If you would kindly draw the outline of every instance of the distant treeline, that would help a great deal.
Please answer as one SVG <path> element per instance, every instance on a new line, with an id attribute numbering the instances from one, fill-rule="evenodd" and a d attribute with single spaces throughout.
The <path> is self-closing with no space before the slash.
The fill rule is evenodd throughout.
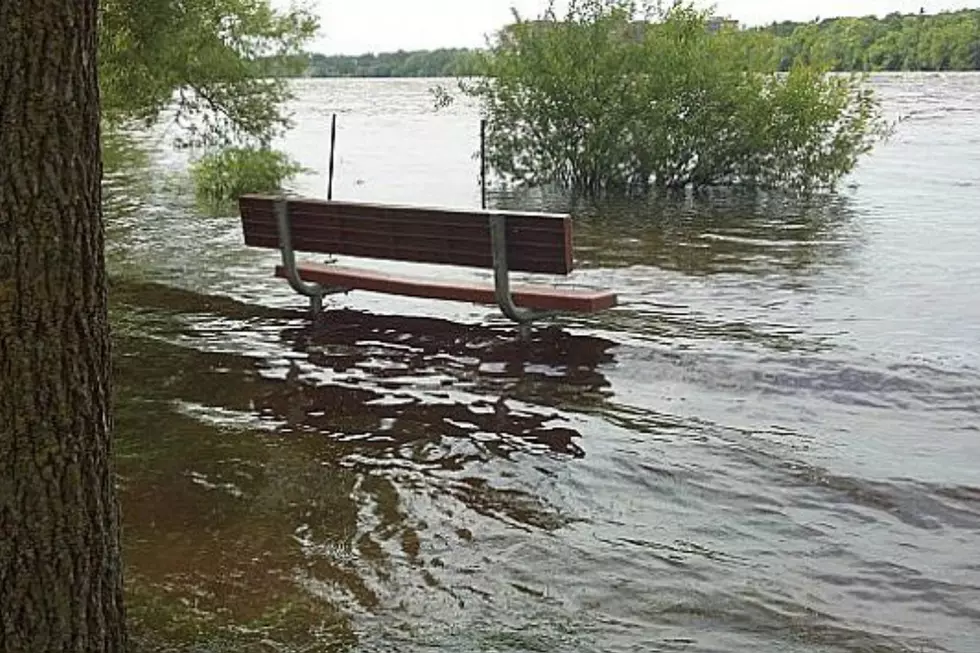
<path id="1" fill-rule="evenodd" d="M 370 53 L 356 56 L 311 54 L 306 72 L 306 76 L 317 77 L 437 77 L 468 76 L 477 72 L 476 51 L 463 49 L 439 49 L 422 51 L 402 51 L 374 54 Z"/>
<path id="2" fill-rule="evenodd" d="M 788 22 L 774 24 L 759 30 L 775 36 L 774 62 L 779 70 L 786 70 L 798 59 L 827 61 L 838 71 L 961 71 L 980 70 L 980 8 L 933 15 L 919 14 L 903 15 L 896 12 L 885 17 L 837 18 L 804 24 Z"/>
<path id="3" fill-rule="evenodd" d="M 931 15 L 894 13 L 885 17 L 833 18 L 804 23 L 784 22 L 743 30 L 749 47 L 766 49 L 762 54 L 771 58 L 774 69 L 787 71 L 797 60 L 827 62 L 836 71 L 961 71 L 980 70 L 980 8 Z M 463 49 L 440 49 L 428 51 L 403 51 L 352 56 L 311 54 L 302 74 L 312 77 L 434 77 L 479 75 L 478 51 Z M 295 66 L 292 70 L 301 70 L 304 66 Z"/>

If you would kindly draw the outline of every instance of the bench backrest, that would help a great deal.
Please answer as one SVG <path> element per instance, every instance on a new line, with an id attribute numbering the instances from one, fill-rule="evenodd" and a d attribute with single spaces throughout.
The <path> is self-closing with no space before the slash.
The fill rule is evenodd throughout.
<path id="1" fill-rule="evenodd" d="M 571 219 L 569 215 L 519 212 L 473 211 L 434 208 L 289 198 L 287 204 L 293 247 L 296 251 L 486 268 L 493 268 L 493 262 L 489 215 L 506 215 L 507 269 L 522 272 L 568 274 L 573 270 Z M 274 196 L 243 195 L 239 202 L 246 245 L 269 248 L 279 248 Z"/>

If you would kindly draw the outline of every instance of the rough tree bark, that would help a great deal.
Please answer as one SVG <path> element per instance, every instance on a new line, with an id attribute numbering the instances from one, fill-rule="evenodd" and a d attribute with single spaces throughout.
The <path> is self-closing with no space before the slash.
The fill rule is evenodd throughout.
<path id="1" fill-rule="evenodd" d="M 111 468 L 109 398 L 110 361 L 100 184 L 101 178 L 98 77 L 96 63 L 98 0 L 0 0 L 0 652 L 112 652 L 126 649 L 119 550 L 119 519 Z"/>

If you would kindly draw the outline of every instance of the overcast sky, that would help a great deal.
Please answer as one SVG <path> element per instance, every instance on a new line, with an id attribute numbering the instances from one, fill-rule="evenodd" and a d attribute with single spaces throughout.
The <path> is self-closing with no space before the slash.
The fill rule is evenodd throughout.
<path id="1" fill-rule="evenodd" d="M 441 47 L 478 47 L 484 44 L 485 36 L 510 21 L 512 7 L 527 16 L 536 16 L 547 6 L 547 0 L 307 0 L 321 16 L 321 36 L 313 45 L 312 50 L 330 54 L 355 54 L 403 49 L 431 49 Z M 767 23 L 776 20 L 810 20 L 818 16 L 858 15 L 917 12 L 924 7 L 929 13 L 966 7 L 979 3 L 948 0 L 718 0 L 716 13 L 729 16 L 749 24 Z M 289 0 L 272 0 L 276 6 L 289 6 Z M 700 6 L 708 6 L 712 3 L 702 1 Z"/>

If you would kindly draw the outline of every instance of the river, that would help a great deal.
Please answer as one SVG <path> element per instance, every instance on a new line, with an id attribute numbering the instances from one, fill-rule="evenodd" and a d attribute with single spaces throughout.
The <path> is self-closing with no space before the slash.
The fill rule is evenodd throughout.
<path id="1" fill-rule="evenodd" d="M 131 620 L 145 651 L 384 651 L 980 652 L 980 75 L 921 75 L 874 77 L 897 134 L 861 164 L 837 195 L 807 201 L 742 193 L 588 205 L 545 194 L 491 187 L 493 206 L 573 211 L 579 268 L 570 283 L 618 291 L 622 304 L 613 311 L 543 325 L 525 342 L 489 307 L 355 293 L 329 300 L 326 323 L 314 329 L 304 317 L 305 302 L 271 274 L 276 254 L 244 247 L 237 218 L 204 216 L 194 205 L 186 174 L 187 155 L 157 133 L 107 175 L 106 192 L 115 355 L 117 452 Z M 296 126 L 282 145 L 312 171 L 295 182 L 300 193 L 324 195 L 330 114 L 340 116 L 335 198 L 478 207 L 477 111 L 464 101 L 434 113 L 429 80 L 314 80 L 297 82 Z"/>

